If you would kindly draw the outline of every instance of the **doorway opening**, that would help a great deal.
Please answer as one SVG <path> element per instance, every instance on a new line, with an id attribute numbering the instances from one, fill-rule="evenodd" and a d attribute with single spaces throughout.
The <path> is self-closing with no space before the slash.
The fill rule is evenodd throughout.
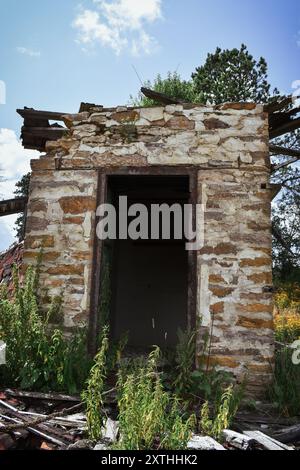
<path id="1" fill-rule="evenodd" d="M 125 334 L 128 338 L 127 348 L 138 354 L 148 352 L 155 344 L 162 349 L 174 349 L 178 341 L 178 329 L 184 330 L 194 326 L 194 318 L 196 274 L 195 269 L 195 253 L 186 250 L 186 243 L 183 226 L 181 239 L 174 231 L 174 216 L 170 210 L 171 229 L 169 239 L 165 239 L 161 223 L 158 239 L 140 239 L 108 239 L 101 242 L 101 268 L 95 267 L 100 271 L 98 284 L 99 298 L 97 313 L 98 323 L 109 322 L 111 339 L 115 342 L 120 340 Z M 118 222 L 121 208 L 119 201 L 120 196 L 126 196 L 128 208 L 135 204 L 142 204 L 148 208 L 149 235 L 151 234 L 152 220 L 150 216 L 152 205 L 181 205 L 191 203 L 191 175 L 181 174 L 161 175 L 145 173 L 136 175 L 118 174 L 105 175 L 105 195 L 102 201 L 111 203 L 115 207 Z M 128 225 L 135 218 L 128 216 Z"/>

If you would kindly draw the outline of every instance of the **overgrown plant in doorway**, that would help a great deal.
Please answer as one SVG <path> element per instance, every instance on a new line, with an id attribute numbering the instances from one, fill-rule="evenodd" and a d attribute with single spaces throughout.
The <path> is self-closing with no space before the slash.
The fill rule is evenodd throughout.
<path id="1" fill-rule="evenodd" d="M 119 394 L 118 404 L 119 412 L 120 440 L 113 448 L 123 450 L 168 449 L 180 450 L 185 448 L 195 426 L 195 415 L 187 416 L 183 406 L 178 397 L 164 390 L 160 374 L 158 370 L 158 363 L 161 352 L 157 346 L 150 354 L 146 364 L 129 374 L 119 374 L 118 386 Z"/>
<path id="2" fill-rule="evenodd" d="M 89 436 L 92 439 L 97 440 L 101 438 L 102 434 L 102 428 L 104 423 L 105 417 L 103 413 L 103 393 L 105 384 L 107 369 L 107 354 L 109 346 L 108 333 L 108 327 L 104 326 L 101 337 L 101 345 L 99 350 L 95 357 L 93 367 L 91 368 L 86 388 L 82 393 L 81 397 L 86 406 L 87 427 Z"/>
<path id="3" fill-rule="evenodd" d="M 178 339 L 175 352 L 174 363 L 175 363 L 173 368 L 171 359 L 171 377 L 166 376 L 166 382 L 175 393 L 186 400 L 191 402 L 197 400 L 202 402 L 207 400 L 210 401 L 218 401 L 226 389 L 233 381 L 233 376 L 229 372 L 216 369 L 216 367 L 210 365 L 210 356 L 212 332 L 203 336 L 203 347 L 201 353 L 198 357 L 199 367 L 195 368 L 196 354 L 196 344 L 199 325 L 194 330 L 178 330 Z"/>
<path id="4" fill-rule="evenodd" d="M 222 394 L 220 398 L 210 407 L 208 401 L 205 402 L 202 407 L 200 413 L 200 430 L 203 434 L 211 436 L 217 440 L 221 439 L 223 430 L 230 427 L 239 407 L 243 394 L 243 388 L 242 386 L 234 388 L 231 384 Z"/>

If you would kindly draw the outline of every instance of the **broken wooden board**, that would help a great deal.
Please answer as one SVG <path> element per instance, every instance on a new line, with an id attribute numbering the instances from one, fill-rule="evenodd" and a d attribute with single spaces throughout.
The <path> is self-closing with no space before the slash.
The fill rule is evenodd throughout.
<path id="1" fill-rule="evenodd" d="M 244 434 L 255 440 L 258 444 L 262 445 L 265 449 L 270 450 L 294 450 L 294 448 L 286 445 L 266 435 L 260 431 L 244 431 Z"/>
<path id="2" fill-rule="evenodd" d="M 272 437 L 279 440 L 280 442 L 285 443 L 296 442 L 300 440 L 300 424 L 295 425 L 291 426 L 285 428 L 276 430 L 276 432 L 272 433 Z"/>
<path id="3" fill-rule="evenodd" d="M 5 391 L 6 396 L 7 395 L 16 398 L 27 399 L 25 398 L 36 400 L 55 401 L 80 403 L 81 401 L 80 397 L 75 396 L 71 396 L 63 394 L 55 393 L 49 393 L 31 392 L 15 390 L 7 389 Z"/>

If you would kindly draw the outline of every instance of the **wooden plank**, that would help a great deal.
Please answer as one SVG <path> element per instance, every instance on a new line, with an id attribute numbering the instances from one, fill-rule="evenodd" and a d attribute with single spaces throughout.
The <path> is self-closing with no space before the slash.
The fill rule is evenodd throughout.
<path id="1" fill-rule="evenodd" d="M 101 276 L 101 264 L 103 248 L 103 241 L 98 238 L 96 231 L 97 218 L 96 218 L 94 229 L 94 251 L 93 255 L 92 278 L 90 310 L 88 329 L 88 351 L 91 357 L 95 356 L 98 347 L 99 325 L 100 320 L 99 315 Z M 107 196 L 107 174 L 98 170 L 97 197 L 97 208 L 106 202 Z"/>
<path id="2" fill-rule="evenodd" d="M 299 128 L 300 128 L 300 118 L 297 119 L 291 120 L 290 120 L 284 124 L 274 128 L 270 130 L 269 135 L 270 139 L 272 139 L 280 136 L 293 131 Z"/>
<path id="3" fill-rule="evenodd" d="M 255 440 L 258 443 L 268 450 L 285 450 L 284 448 L 284 444 L 281 443 L 259 431 L 244 431 L 244 434 Z"/>
<path id="4" fill-rule="evenodd" d="M 268 435 L 269 438 L 274 444 L 279 445 L 285 450 L 291 451 L 289 450 L 294 450 L 296 449 L 292 446 L 287 445 L 278 440 L 273 437 Z"/>
<path id="5" fill-rule="evenodd" d="M 280 100 L 274 101 L 264 106 L 264 112 L 266 112 L 270 114 L 280 110 L 292 103 L 294 98 L 292 97 L 294 96 L 290 95 L 285 98 Z"/>
<path id="6" fill-rule="evenodd" d="M 23 109 L 17 109 L 17 113 L 22 117 L 25 119 L 35 119 L 39 120 L 43 119 L 50 120 L 56 120 L 63 121 L 63 116 L 68 115 L 71 113 L 56 112 L 37 110 L 36 110 L 32 108 L 25 108 Z"/>
<path id="7" fill-rule="evenodd" d="M 44 432 L 32 427 L 27 427 L 25 423 L 25 425 L 26 429 L 32 433 L 60 447 L 65 447 L 69 444 L 66 442 L 61 440 L 49 435 L 49 434 L 44 433 Z M 19 419 L 14 418 L 1 414 L 0 413 L 0 417 L 3 419 L 15 424 L 22 424 L 23 422 Z"/>
<path id="8" fill-rule="evenodd" d="M 18 398 L 25 398 L 39 400 L 51 401 L 70 402 L 80 403 L 81 401 L 80 397 L 75 396 L 71 396 L 63 394 L 55 393 L 49 393 L 31 392 L 7 389 L 5 392 L 6 395 Z"/>
<path id="9" fill-rule="evenodd" d="M 290 426 L 284 429 L 277 430 L 276 432 L 272 433 L 272 437 L 277 439 L 281 442 L 286 443 L 293 442 L 297 442 L 300 438 L 300 424 Z"/>
<path id="10" fill-rule="evenodd" d="M 19 213 L 24 211 L 26 206 L 27 200 L 27 198 L 20 198 L 22 197 L 8 200 L 0 201 L 0 217 Z"/>
<path id="11" fill-rule="evenodd" d="M 278 155 L 285 155 L 293 157 L 300 158 L 300 150 L 291 148 L 287 148 L 280 146 L 274 145 L 270 145 L 269 148 L 270 152 L 275 154 Z"/>
<path id="12" fill-rule="evenodd" d="M 187 322 L 188 326 L 191 331 L 196 328 L 196 321 L 197 315 L 196 310 L 198 286 L 197 279 L 197 250 L 189 250 L 187 255 L 188 257 L 188 285 L 187 308 Z M 197 170 L 193 171 L 195 172 L 190 172 L 189 177 L 189 204 L 191 204 L 193 208 L 192 221 L 192 229 L 196 232 L 196 206 L 198 198 L 197 183 Z"/>
<path id="13" fill-rule="evenodd" d="M 63 136 L 67 131 L 68 133 L 68 129 L 60 127 L 23 127 L 22 130 L 22 137 L 25 141 L 27 137 L 38 137 L 42 138 L 46 140 L 57 140 Z"/>
<path id="14" fill-rule="evenodd" d="M 163 93 L 160 93 L 144 87 L 143 88 L 142 86 L 141 91 L 144 95 L 150 99 L 151 99 L 164 105 L 173 104 L 180 104 L 184 103 L 184 100 L 179 99 L 170 97 Z"/>

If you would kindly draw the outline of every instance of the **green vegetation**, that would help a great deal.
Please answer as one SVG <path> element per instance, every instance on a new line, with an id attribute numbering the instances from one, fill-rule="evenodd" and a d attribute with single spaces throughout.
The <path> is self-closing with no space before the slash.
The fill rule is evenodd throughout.
<path id="1" fill-rule="evenodd" d="M 19 285 L 18 272 L 14 270 L 14 280 L 15 292 L 13 298 L 9 299 L 3 287 L 0 293 L 0 338 L 7 343 L 7 364 L 0 367 L 0 380 L 3 384 L 27 389 L 61 391 L 66 391 L 70 393 L 75 393 L 81 390 L 86 379 L 90 366 L 90 361 L 86 353 L 85 330 L 79 330 L 69 339 L 65 338 L 60 329 L 51 329 L 51 321 L 53 316 L 57 317 L 61 308 L 61 298 L 54 298 L 47 314 L 41 312 L 37 297 L 38 269 L 30 267 L 26 273 L 23 287 Z"/>
<path id="2" fill-rule="evenodd" d="M 238 409 L 242 396 L 242 387 L 238 388 L 235 391 L 231 384 L 224 392 L 220 398 L 214 404 L 211 412 L 207 400 L 201 408 L 200 417 L 200 431 L 220 441 L 223 430 L 230 427 Z"/>
<path id="3" fill-rule="evenodd" d="M 108 327 L 104 326 L 102 333 L 101 345 L 99 351 L 95 357 L 94 364 L 90 371 L 88 380 L 87 381 L 87 388 L 82 393 L 82 399 L 86 406 L 87 425 L 90 438 L 96 440 L 100 439 L 102 435 L 102 429 L 104 418 L 102 409 L 104 404 L 102 396 L 104 390 L 107 368 L 107 354 L 109 345 L 108 336 Z"/>
<path id="4" fill-rule="evenodd" d="M 186 81 L 181 79 L 180 75 L 176 72 L 168 72 L 167 78 L 163 79 L 160 74 L 157 75 L 153 83 L 146 81 L 143 85 L 144 87 L 153 89 L 157 92 L 163 93 L 171 97 L 182 100 L 186 102 L 203 102 L 202 96 L 197 94 L 194 85 L 191 81 Z M 130 104 L 134 106 L 153 106 L 159 104 L 153 100 L 146 97 L 140 92 L 137 98 L 130 96 Z"/>
<path id="5" fill-rule="evenodd" d="M 223 50 L 218 47 L 213 54 L 209 53 L 204 64 L 198 67 L 192 75 L 192 79 L 196 93 L 202 93 L 204 101 L 213 104 L 220 104 L 226 102 L 244 102 L 251 101 L 259 103 L 266 103 L 270 97 L 270 84 L 268 83 L 267 64 L 262 56 L 257 62 L 247 49 L 246 45 L 242 44 L 240 48 L 228 49 Z M 276 96 L 279 92 L 274 90 Z"/>
<path id="6" fill-rule="evenodd" d="M 291 347 L 294 341 L 300 340 L 300 294 L 299 283 L 295 282 L 285 282 L 279 287 L 275 297 L 275 301 L 276 313 L 274 317 L 275 331 L 275 338 L 279 344 L 277 344 L 275 356 L 275 363 L 273 373 L 273 382 L 268 394 L 268 398 L 277 406 L 280 413 L 287 416 L 292 416 L 300 413 L 300 365 L 293 363 L 292 358 L 295 351 Z"/>
<path id="7" fill-rule="evenodd" d="M 239 48 L 227 49 L 223 50 L 219 47 L 212 53 L 208 54 L 204 63 L 197 67 L 189 80 L 183 80 L 177 72 L 169 73 L 164 79 L 158 74 L 153 82 L 147 81 L 144 86 L 186 102 L 217 104 L 228 102 L 245 102 L 268 103 L 280 97 L 278 89 L 271 90 L 271 86 L 268 80 L 268 68 L 266 60 L 262 57 L 255 59 L 248 50 L 246 45 L 242 44 Z M 272 214 L 273 256 L 274 279 L 280 285 L 287 282 L 299 283 L 300 275 L 300 238 L 299 234 L 300 220 L 300 170 L 295 161 L 287 156 L 283 150 L 282 155 L 275 154 L 271 155 L 272 169 L 272 183 L 282 184 L 282 189 L 273 206 Z M 273 140 L 273 144 L 285 148 L 300 149 L 300 129 Z M 159 104 L 145 97 L 140 93 L 136 99 L 131 97 L 132 105 L 145 106 Z M 289 111 L 292 105 L 288 105 L 285 111 Z"/>
<path id="8" fill-rule="evenodd" d="M 170 373 L 163 372 L 160 368 L 161 354 L 159 348 L 155 348 L 147 359 L 143 357 L 127 360 L 122 359 L 122 353 L 127 342 L 126 335 L 115 345 L 109 345 L 109 332 L 107 326 L 103 326 L 100 341 L 100 347 L 92 365 L 86 351 L 86 333 L 83 328 L 68 339 L 64 337 L 60 329 L 53 328 L 50 321 L 54 317 L 61 317 L 62 298 L 54 298 L 47 313 L 42 312 L 38 300 L 38 268 L 29 267 L 27 270 L 22 287 L 19 282 L 18 272 L 14 270 L 14 280 L 15 290 L 12 298 L 8 298 L 5 289 L 1 289 L 0 308 L 0 338 L 7 343 L 7 364 L 0 367 L 1 383 L 5 386 L 14 386 L 26 389 L 45 391 L 63 391 L 71 393 L 81 393 L 87 416 L 87 431 L 90 438 L 96 441 L 102 437 L 102 430 L 106 418 L 104 412 L 104 397 L 112 375 L 117 374 L 116 390 L 117 394 L 120 430 L 120 438 L 115 447 L 121 449 L 184 449 L 196 425 L 196 418 L 192 410 L 206 399 L 213 401 L 224 392 L 225 382 L 224 373 L 215 370 L 199 372 L 194 370 L 196 331 L 178 332 L 178 343 Z M 211 432 L 221 428 L 225 422 L 229 422 L 231 415 L 231 397 L 222 395 L 221 406 Z M 205 413 L 206 403 L 203 413 L 208 428 L 208 417 Z"/>
<path id="9" fill-rule="evenodd" d="M 21 179 L 17 182 L 15 186 L 16 188 L 14 192 L 14 193 L 17 198 L 19 197 L 23 197 L 28 198 L 29 194 L 29 191 L 31 174 L 30 172 L 24 175 L 23 175 Z M 24 238 L 25 234 L 25 215 L 26 214 L 23 213 L 19 214 L 16 220 L 15 225 L 16 236 L 21 242 Z"/>
<path id="10" fill-rule="evenodd" d="M 119 396 L 118 404 L 119 410 L 120 440 L 114 448 L 125 450 L 162 449 L 185 449 L 195 424 L 195 419 L 194 415 L 186 416 L 179 400 L 176 396 L 169 393 L 164 390 L 158 368 L 158 361 L 160 352 L 157 348 L 152 351 L 144 367 L 139 368 L 126 376 L 120 373 L 118 382 Z"/>
<path id="11" fill-rule="evenodd" d="M 280 413 L 286 416 L 294 416 L 300 414 L 300 364 L 294 364 L 292 360 L 293 350 L 287 347 L 283 347 L 276 351 L 275 359 L 274 378 L 272 386 L 270 388 L 268 395 L 269 400 L 277 406 Z"/>

